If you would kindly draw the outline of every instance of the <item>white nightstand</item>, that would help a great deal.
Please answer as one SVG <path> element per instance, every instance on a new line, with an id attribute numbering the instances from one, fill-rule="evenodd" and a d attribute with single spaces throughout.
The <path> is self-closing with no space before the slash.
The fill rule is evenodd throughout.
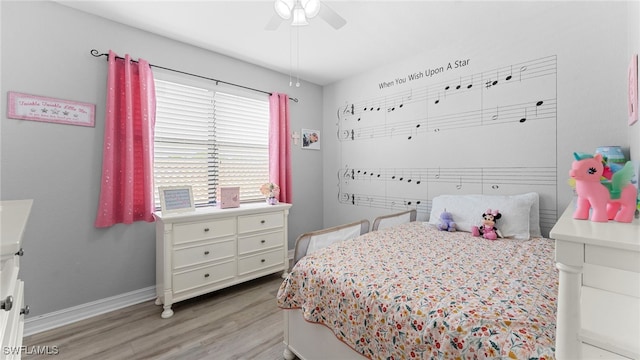
<path id="1" fill-rule="evenodd" d="M 22 246 L 23 235 L 32 206 L 33 200 L 15 200 L 11 201 L 0 201 L 0 336 L 0 359 L 20 359 L 24 325 L 24 314 L 28 314 L 28 306 L 24 306 L 24 283 L 19 278 L 20 257 L 23 255 Z"/>
<path id="2" fill-rule="evenodd" d="M 636 219 L 631 223 L 620 223 L 611 221 L 604 223 L 573 219 L 574 204 L 570 204 L 550 233 L 550 237 L 556 240 L 556 260 L 559 271 L 559 286 L 556 340 L 556 358 L 560 360 L 571 359 L 640 359 L 640 220 Z"/>

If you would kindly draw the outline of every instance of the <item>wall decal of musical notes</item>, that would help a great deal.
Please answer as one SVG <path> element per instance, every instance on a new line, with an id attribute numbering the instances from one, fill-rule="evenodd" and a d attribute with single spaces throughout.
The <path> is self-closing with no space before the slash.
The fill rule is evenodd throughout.
<path id="1" fill-rule="evenodd" d="M 557 138 L 557 57 L 553 55 L 501 66 L 462 76 L 446 78 L 446 73 L 420 80 L 420 86 L 415 82 L 388 88 L 383 96 L 347 101 L 337 107 L 336 135 L 338 144 L 339 167 L 336 180 L 339 206 L 381 208 L 394 210 L 417 209 L 419 213 L 429 213 L 432 197 L 442 194 L 511 194 L 535 191 L 541 195 L 541 219 L 543 231 L 548 231 L 557 220 L 557 171 L 556 160 Z"/>

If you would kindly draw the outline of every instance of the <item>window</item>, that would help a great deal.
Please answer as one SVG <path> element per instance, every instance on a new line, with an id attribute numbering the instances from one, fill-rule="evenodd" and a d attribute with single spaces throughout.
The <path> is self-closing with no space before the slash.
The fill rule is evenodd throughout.
<path id="1" fill-rule="evenodd" d="M 154 151 L 154 179 L 156 188 L 163 186 L 192 185 L 195 206 L 215 205 L 217 188 L 227 186 L 240 186 L 240 198 L 242 202 L 262 200 L 263 197 L 259 191 L 260 186 L 269 180 L 268 134 L 269 122 L 269 104 L 267 94 L 258 99 L 255 94 L 245 95 L 229 92 L 213 91 L 213 84 L 195 84 L 185 81 L 174 82 L 156 77 L 155 81 L 156 93 L 156 117 Z M 156 190 L 155 198 L 156 208 L 160 208 L 159 197 Z"/>

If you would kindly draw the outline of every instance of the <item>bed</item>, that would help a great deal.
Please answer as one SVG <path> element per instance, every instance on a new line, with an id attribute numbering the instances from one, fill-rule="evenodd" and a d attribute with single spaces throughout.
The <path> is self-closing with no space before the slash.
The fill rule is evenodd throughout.
<path id="1" fill-rule="evenodd" d="M 285 310 L 285 358 L 318 359 L 457 359 L 513 358 L 518 359 L 553 359 L 555 350 L 555 328 L 558 276 L 554 261 L 554 240 L 530 235 L 538 231 L 530 223 L 530 212 L 520 213 L 500 202 L 516 215 L 504 224 L 507 238 L 492 241 L 470 235 L 463 220 L 460 232 L 439 231 L 434 224 L 433 215 L 445 205 L 462 220 L 463 215 L 450 201 L 440 203 L 434 197 L 430 222 L 414 221 L 393 226 L 332 244 L 300 259 L 283 282 L 277 294 L 278 306 Z M 526 216 L 526 239 L 513 228 L 512 222 L 520 221 Z M 454 199 L 462 204 L 461 211 L 470 211 L 468 199 Z M 481 196 L 474 206 L 482 206 L 488 201 Z M 534 208 L 534 204 L 527 201 L 524 207 Z"/>

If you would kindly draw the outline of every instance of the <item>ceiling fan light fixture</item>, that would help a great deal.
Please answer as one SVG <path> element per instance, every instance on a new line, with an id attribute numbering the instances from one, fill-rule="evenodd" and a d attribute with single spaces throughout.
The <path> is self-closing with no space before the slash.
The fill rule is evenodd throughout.
<path id="1" fill-rule="evenodd" d="M 292 11 L 294 7 L 294 0 L 276 0 L 274 3 L 274 8 L 276 12 L 281 18 L 285 19 L 289 19 L 291 16 Z"/>
<path id="2" fill-rule="evenodd" d="M 310 19 L 318 15 L 318 14 L 320 10 L 320 1 L 318 0 L 302 0 L 301 2 L 302 6 L 304 9 L 306 17 Z"/>
<path id="3" fill-rule="evenodd" d="M 305 14 L 305 10 L 301 7 L 297 6 L 293 9 L 293 19 L 291 25 L 294 26 L 301 26 L 308 25 L 307 19 Z"/>

